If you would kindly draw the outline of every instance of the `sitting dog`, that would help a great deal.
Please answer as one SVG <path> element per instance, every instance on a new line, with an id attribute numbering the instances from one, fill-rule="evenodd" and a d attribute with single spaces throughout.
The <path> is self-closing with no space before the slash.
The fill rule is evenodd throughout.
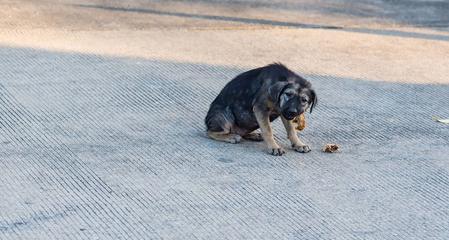
<path id="1" fill-rule="evenodd" d="M 274 139 L 270 123 L 280 116 L 287 132 L 288 137 L 294 150 L 304 153 L 311 151 L 309 146 L 305 144 L 298 138 L 296 129 L 292 120 L 309 109 L 311 113 L 313 108 L 317 103 L 317 97 L 314 90 L 311 87 L 311 83 L 296 74 L 281 64 L 272 64 L 267 66 L 255 69 L 242 73 L 229 82 L 211 104 L 205 120 L 208 136 L 215 140 L 233 143 L 238 143 L 242 138 L 255 141 L 265 141 L 268 146 L 269 153 L 276 156 L 282 156 L 286 151 L 278 145 Z M 254 133 L 259 127 L 262 134 Z"/>

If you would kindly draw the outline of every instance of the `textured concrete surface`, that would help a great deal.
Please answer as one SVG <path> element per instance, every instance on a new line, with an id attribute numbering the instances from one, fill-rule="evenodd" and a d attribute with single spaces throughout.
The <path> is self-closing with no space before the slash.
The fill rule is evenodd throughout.
<path id="1" fill-rule="evenodd" d="M 1 11 L 9 10 L 10 18 L 0 20 L 0 239 L 449 239 L 449 126 L 431 121 L 433 115 L 449 118 L 449 43 L 445 28 L 418 28 L 417 23 L 393 18 L 385 22 L 331 15 L 324 7 L 314 6 L 325 18 L 319 22 L 309 14 L 307 24 L 333 25 L 337 21 L 345 22 L 345 29 L 312 29 L 308 26 L 261 26 L 246 22 L 236 24 L 229 19 L 218 22 L 205 18 L 184 21 L 182 16 L 165 16 L 163 29 L 150 23 L 161 16 L 149 13 L 113 13 L 92 8 L 86 13 L 71 9 L 88 2 L 63 1 L 35 4 L 31 1 L 2 1 Z M 312 82 L 319 96 L 319 104 L 313 114 L 307 116 L 308 126 L 301 137 L 314 149 L 308 155 L 289 151 L 282 158 L 266 155 L 264 143 L 245 142 L 235 145 L 212 141 L 205 137 L 203 120 L 209 104 L 227 81 L 240 72 L 275 61 L 282 61 Z M 166 6 L 156 1 L 134 1 L 127 7 L 180 12 L 180 6 L 189 5 L 189 12 L 213 8 L 218 12 L 223 11 L 235 19 L 242 18 L 241 12 L 231 10 L 237 6 L 251 6 L 256 2 L 236 1 L 216 3 L 212 1 L 172 2 Z M 294 15 L 276 18 L 275 11 L 291 11 L 261 0 L 263 10 L 255 7 L 249 11 L 274 21 L 295 21 Z M 320 147 L 329 142 L 341 144 L 341 154 L 327 154 L 319 151 Z M 276 138 L 284 147 L 288 145 L 281 123 L 274 122 Z M 424 14 L 438 1 L 415 11 L 424 19 L 432 19 Z M 377 5 L 394 11 L 393 2 L 375 1 Z M 97 1 L 111 7 L 124 7 L 118 2 Z M 122 17 L 118 25 L 108 25 L 112 16 Z M 137 19 L 149 21 L 136 24 L 128 14 L 138 14 Z M 300 6 L 294 1 L 284 1 L 285 6 Z M 58 8 L 60 16 L 50 14 Z M 35 13 L 29 16 L 24 9 Z M 80 15 L 71 19 L 71 13 Z"/>

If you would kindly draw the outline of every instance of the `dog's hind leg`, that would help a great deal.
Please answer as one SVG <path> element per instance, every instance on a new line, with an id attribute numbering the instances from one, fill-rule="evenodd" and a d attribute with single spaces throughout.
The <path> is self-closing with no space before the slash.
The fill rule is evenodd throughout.
<path id="1" fill-rule="evenodd" d="M 257 141 L 259 142 L 264 140 L 261 133 L 255 132 L 252 132 L 248 133 L 242 136 L 245 139 L 251 141 Z"/>
<path id="2" fill-rule="evenodd" d="M 220 141 L 231 143 L 239 143 L 241 140 L 241 136 L 237 134 L 232 133 L 231 130 L 234 123 L 234 119 L 228 108 L 223 109 L 218 106 L 213 106 L 209 111 L 206 118 L 207 133 L 209 137 L 215 140 Z"/>
<path id="3" fill-rule="evenodd" d="M 219 132 L 208 131 L 207 133 L 209 137 L 215 140 L 220 141 L 231 143 L 235 144 L 240 142 L 242 137 L 240 135 L 229 133 L 229 131 L 225 131 Z"/>

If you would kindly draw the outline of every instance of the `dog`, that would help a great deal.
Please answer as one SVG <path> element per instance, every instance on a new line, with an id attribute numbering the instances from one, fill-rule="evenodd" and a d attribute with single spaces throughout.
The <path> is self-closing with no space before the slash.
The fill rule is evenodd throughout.
<path id="1" fill-rule="evenodd" d="M 208 136 L 215 140 L 231 143 L 239 143 L 242 138 L 255 141 L 265 141 L 267 145 L 269 153 L 275 156 L 280 156 L 285 154 L 285 150 L 277 144 L 273 137 L 272 129 L 270 123 L 279 117 L 281 118 L 286 130 L 293 149 L 298 152 L 306 153 L 311 151 L 310 147 L 302 142 L 299 138 L 293 122 L 293 119 L 310 109 L 310 114 L 317 103 L 317 96 L 309 81 L 301 77 L 280 63 L 275 63 L 263 67 L 254 69 L 243 73 L 237 76 L 226 85 L 211 104 L 206 117 L 205 122 Z M 261 134 L 254 131 L 260 128 Z"/>

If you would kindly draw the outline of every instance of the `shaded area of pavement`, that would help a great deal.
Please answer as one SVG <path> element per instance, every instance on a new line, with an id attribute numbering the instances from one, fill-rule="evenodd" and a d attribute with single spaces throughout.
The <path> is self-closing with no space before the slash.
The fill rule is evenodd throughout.
<path id="1" fill-rule="evenodd" d="M 100 5 L 92 5 L 74 4 L 75 7 L 96 9 L 121 12 L 129 12 L 168 16 L 172 16 L 186 18 L 201 19 L 217 21 L 234 22 L 242 24 L 261 25 L 283 27 L 290 27 L 308 29 L 339 29 L 345 31 L 390 36 L 396 36 L 400 37 L 424 39 L 430 40 L 449 41 L 449 35 L 435 34 L 424 33 L 400 30 L 391 30 L 368 28 L 353 28 L 334 25 L 327 25 L 311 24 L 295 22 L 281 21 L 239 17 L 233 17 L 216 15 L 196 14 L 192 14 L 180 12 L 172 12 L 141 8 L 123 7 L 116 7 Z"/>
<path id="2" fill-rule="evenodd" d="M 248 8 L 266 8 L 293 11 L 301 11 L 312 12 L 327 15 L 332 15 L 357 18 L 362 19 L 368 19 L 380 21 L 389 21 L 398 24 L 405 24 L 420 27 L 449 28 L 449 2 L 442 0 L 438 1 L 418 0 L 348 0 L 329 1 L 323 0 L 318 1 L 294 0 L 227 0 L 223 1 L 219 0 L 175 0 L 175 2 L 183 2 L 204 3 L 222 5 L 230 5 L 235 7 Z"/>
<path id="3" fill-rule="evenodd" d="M 214 15 L 198 14 L 192 14 L 180 12 L 175 12 L 161 11 L 150 9 L 141 8 L 123 7 L 116 7 L 100 5 L 88 5 L 78 4 L 74 7 L 88 8 L 106 10 L 113 11 L 142 13 L 159 15 L 172 16 L 186 18 L 202 19 L 209 20 L 230 22 L 234 22 L 246 24 L 267 25 L 271 26 L 292 27 L 312 29 L 339 29 L 342 27 L 327 25 L 305 24 L 304 23 L 280 21 L 260 19 L 249 18 L 239 17 L 234 17 Z"/>
<path id="4" fill-rule="evenodd" d="M 448 215 L 449 191 L 449 170 L 447 165 L 449 130 L 448 126 L 431 121 L 431 115 L 449 116 L 449 85 L 390 83 L 325 75 L 307 75 L 317 90 L 321 102 L 313 114 L 307 116 L 309 126 L 302 135 L 314 150 L 309 155 L 289 151 L 285 157 L 273 157 L 265 153 L 263 143 L 244 142 L 236 145 L 214 142 L 205 137 L 203 119 L 209 103 L 227 81 L 245 69 L 206 64 L 197 64 L 136 58 L 118 58 L 76 53 L 66 53 L 4 46 L 0 48 L 1 61 L 0 114 L 1 169 L 0 237 L 10 239 L 177 239 L 181 236 L 186 239 L 447 239 L 449 235 Z M 342 152 L 338 154 L 324 154 L 318 149 L 327 142 L 341 143 Z M 280 122 L 275 122 L 276 137 L 283 146 L 288 145 Z"/>

